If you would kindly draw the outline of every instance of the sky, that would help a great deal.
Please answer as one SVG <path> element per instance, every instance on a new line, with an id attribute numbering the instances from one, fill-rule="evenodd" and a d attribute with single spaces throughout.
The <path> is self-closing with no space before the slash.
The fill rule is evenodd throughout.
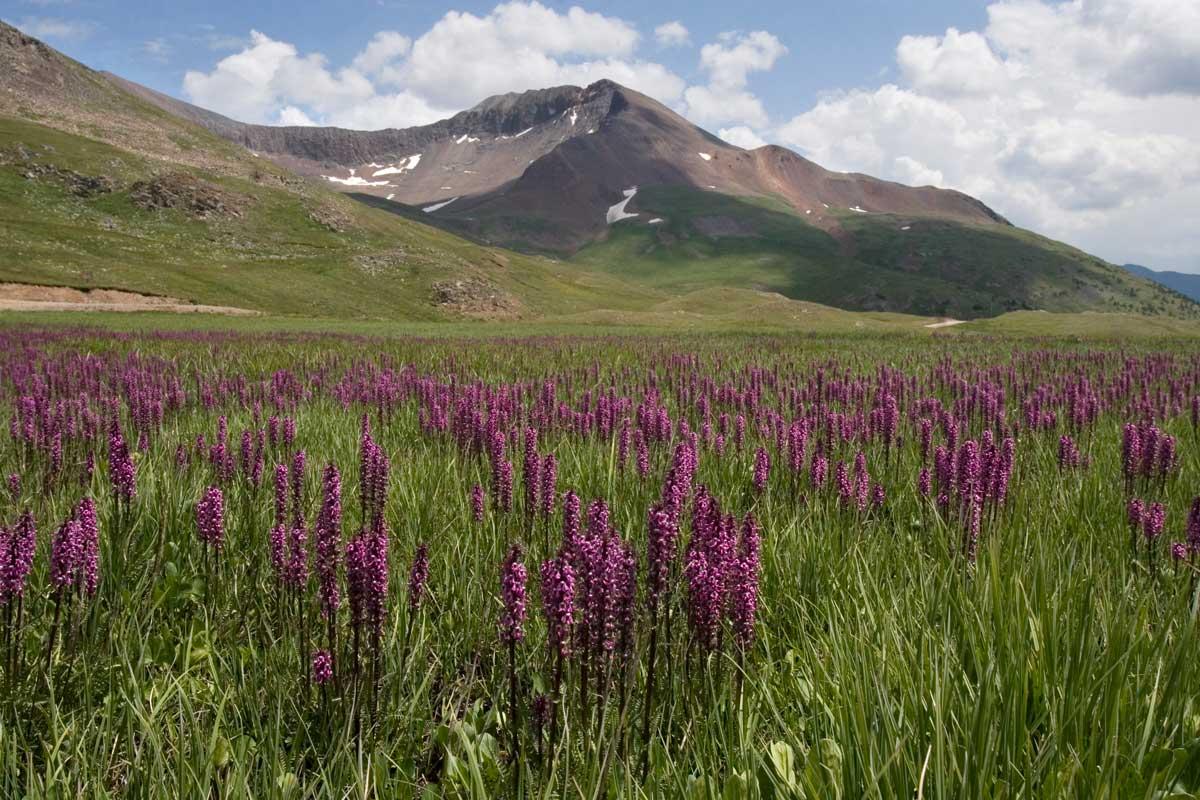
<path id="1" fill-rule="evenodd" d="M 713 0 L 563 3 L 546 0 L 435 3 L 394 0 L 208 2 L 127 0 L 0 0 L 0 17 L 85 63 L 244 121 L 271 124 L 323 124 L 365 129 L 423 124 L 451 115 L 492 94 L 609 78 L 649 94 L 734 144 L 751 147 L 771 142 L 789 147 L 830 169 L 862 172 L 915 185 L 934 185 L 975 195 L 1015 223 L 1115 261 L 1200 274 L 1200 0 L 843 0 L 836 4 L 774 0 L 734 3 Z"/>

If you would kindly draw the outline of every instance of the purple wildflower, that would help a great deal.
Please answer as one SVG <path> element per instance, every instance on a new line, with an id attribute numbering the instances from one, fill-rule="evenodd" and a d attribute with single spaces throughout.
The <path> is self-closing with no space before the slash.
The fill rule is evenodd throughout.
<path id="1" fill-rule="evenodd" d="M 342 520 L 341 475 L 335 464 L 330 463 L 324 468 L 322 504 L 316 521 L 315 536 L 315 560 L 318 583 L 318 595 L 324 617 L 335 615 L 340 606 L 339 571 L 342 548 L 341 538 Z"/>
<path id="2" fill-rule="evenodd" d="M 648 589 L 651 608 L 656 610 L 663 594 L 667 590 L 670 573 L 676 556 L 676 544 L 678 536 L 678 520 L 660 505 L 656 505 L 648 512 L 648 545 L 647 554 L 648 576 Z"/>
<path id="3" fill-rule="evenodd" d="M 99 552 L 99 528 L 94 501 L 89 497 L 84 497 L 76 507 L 73 516 L 79 523 L 80 566 L 82 573 L 84 591 L 89 596 L 93 596 L 97 591 L 100 577 Z"/>
<path id="4" fill-rule="evenodd" d="M 526 617 L 526 590 L 527 570 L 522 561 L 523 554 L 519 544 L 513 544 L 503 563 L 501 573 L 501 589 L 503 609 L 500 620 L 501 639 L 509 645 L 518 643 L 524 639 L 524 624 Z"/>
<path id="5" fill-rule="evenodd" d="M 549 647 L 558 658 L 568 658 L 571 653 L 571 634 L 575 619 L 575 572 L 565 557 L 556 557 L 543 562 L 540 571 L 543 609 L 547 624 Z"/>
<path id="6" fill-rule="evenodd" d="M 504 461 L 500 464 L 499 473 L 499 481 L 498 489 L 500 509 L 505 513 L 512 511 L 513 493 L 513 467 L 511 461 Z"/>
<path id="7" fill-rule="evenodd" d="M 419 609 L 427 587 L 429 571 L 428 545 L 423 542 L 418 545 L 410 571 L 408 585 L 408 599 L 410 610 L 414 612 Z"/>
<path id="8" fill-rule="evenodd" d="M 1143 533 L 1148 542 L 1152 542 L 1158 539 L 1161 535 L 1164 529 L 1165 523 L 1165 509 L 1162 503 L 1154 502 L 1149 505 L 1144 515 L 1143 522 Z"/>
<path id="9" fill-rule="evenodd" d="M 753 642 L 758 603 L 760 572 L 760 536 L 757 522 L 752 515 L 747 515 L 743 523 L 732 580 L 730 614 L 734 637 L 743 650 L 749 647 Z"/>
<path id="10" fill-rule="evenodd" d="M 479 483 L 472 486 L 470 494 L 470 500 L 473 520 L 478 523 L 483 522 L 485 514 L 485 497 L 483 488 Z"/>
<path id="11" fill-rule="evenodd" d="M 110 426 L 109 441 L 109 462 L 110 480 L 115 498 L 119 501 L 130 502 L 136 498 L 137 493 L 135 468 L 126 443 L 118 423 L 115 418 Z"/>
<path id="12" fill-rule="evenodd" d="M 542 461 L 540 476 L 541 480 L 540 491 L 540 510 L 543 518 L 548 519 L 554 511 L 557 497 L 557 463 L 556 456 L 552 453 L 548 453 Z"/>
<path id="13" fill-rule="evenodd" d="M 78 521 L 71 517 L 60 525 L 52 540 L 50 566 L 50 581 L 57 591 L 73 586 L 78 572 L 80 551 L 80 534 Z"/>
<path id="14" fill-rule="evenodd" d="M 210 486 L 205 491 L 196 506 L 197 533 L 201 541 L 219 551 L 222 547 L 224 535 L 224 501 L 221 489 L 216 486 Z"/>
<path id="15" fill-rule="evenodd" d="M 0 605 L 5 605 L 11 598 L 24 596 L 27 580 L 32 567 L 36 546 L 36 525 L 32 513 L 27 510 L 22 513 L 14 528 L 0 527 Z"/>
<path id="16" fill-rule="evenodd" d="M 333 679 L 333 663 L 332 656 L 329 650 L 323 649 L 318 649 L 313 652 L 311 666 L 313 683 L 319 686 L 323 686 Z"/>
<path id="17" fill-rule="evenodd" d="M 752 481 L 755 491 L 761 493 L 766 489 L 771 465 L 770 457 L 765 448 L 759 447 L 755 454 L 753 476 Z"/>
<path id="18" fill-rule="evenodd" d="M 362 532 L 351 540 L 346 549 L 346 571 L 352 623 L 356 629 L 365 625 L 377 634 L 382 628 L 388 585 L 388 537 L 385 528 L 381 527 L 375 530 Z"/>

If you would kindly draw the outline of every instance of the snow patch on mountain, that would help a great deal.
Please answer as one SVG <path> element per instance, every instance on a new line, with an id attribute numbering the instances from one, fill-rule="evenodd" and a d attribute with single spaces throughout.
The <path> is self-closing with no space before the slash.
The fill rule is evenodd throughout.
<path id="1" fill-rule="evenodd" d="M 637 193 L 637 186 L 623 190 L 624 199 L 608 208 L 606 215 L 606 224 L 611 225 L 622 220 L 637 217 L 638 213 L 630 213 L 626 211 L 626 207 L 629 202 Z"/>
<path id="2" fill-rule="evenodd" d="M 351 176 L 347 178 L 342 178 L 334 176 L 322 176 L 328 181 L 348 186 L 363 187 L 370 187 L 389 186 L 390 184 L 387 180 L 379 181 L 369 181 L 361 177 L 354 175 L 352 170 Z"/>
<path id="3" fill-rule="evenodd" d="M 459 198 L 455 197 L 448 200 L 428 206 L 423 208 L 423 212 L 428 214 L 439 210 L 449 205 Z"/>
<path id="4" fill-rule="evenodd" d="M 386 175 L 399 174 L 415 169 L 419 164 L 423 154 L 416 154 L 396 163 L 395 165 L 378 170 L 373 173 L 373 177 L 378 177 Z"/>

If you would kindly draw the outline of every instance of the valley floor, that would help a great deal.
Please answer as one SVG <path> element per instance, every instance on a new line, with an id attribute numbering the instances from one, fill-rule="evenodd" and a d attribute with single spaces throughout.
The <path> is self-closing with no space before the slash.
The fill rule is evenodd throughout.
<path id="1" fill-rule="evenodd" d="M 1200 782 L 1197 578 L 1200 574 L 1200 350 L 1187 338 L 1048 338 L 1037 331 L 1045 315 L 927 329 L 930 319 L 863 317 L 872 327 L 757 333 L 585 325 L 416 325 L 157 313 L 1 314 L 0 319 L 0 724 L 0 796 L 295 798 L 394 797 L 885 797 L 1190 797 Z"/>

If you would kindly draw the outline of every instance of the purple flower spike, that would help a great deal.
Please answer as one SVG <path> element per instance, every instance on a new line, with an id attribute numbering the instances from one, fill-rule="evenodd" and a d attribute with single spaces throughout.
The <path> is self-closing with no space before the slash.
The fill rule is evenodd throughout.
<path id="1" fill-rule="evenodd" d="M 50 572 L 50 580 L 56 590 L 67 589 L 74 585 L 78 570 L 80 553 L 80 534 L 78 521 L 72 518 L 62 523 L 53 537 L 51 549 Z"/>
<path id="2" fill-rule="evenodd" d="M 476 483 L 471 489 L 470 498 L 473 519 L 478 523 L 483 522 L 485 515 L 485 497 L 483 487 Z"/>
<path id="3" fill-rule="evenodd" d="M 23 596 L 26 587 L 27 579 L 32 567 L 36 546 L 36 525 L 31 512 L 26 510 L 22 514 L 14 528 L 0 527 L 0 606 L 7 604 L 12 598 Z"/>
<path id="4" fill-rule="evenodd" d="M 427 587 L 429 572 L 428 546 L 423 542 L 418 545 L 410 571 L 408 586 L 410 610 L 414 612 L 419 609 Z"/>
<path id="5" fill-rule="evenodd" d="M 661 506 L 656 505 L 648 512 L 648 549 L 647 553 L 648 575 L 648 588 L 651 607 L 656 609 L 663 594 L 667 589 L 670 572 L 676 556 L 676 544 L 678 537 L 678 523 L 674 516 Z"/>
<path id="6" fill-rule="evenodd" d="M 332 655 L 328 650 L 322 649 L 314 650 L 312 657 L 312 679 L 315 684 L 319 686 L 323 686 L 333 679 L 333 666 Z"/>
<path id="7" fill-rule="evenodd" d="M 761 493 L 766 489 L 768 481 L 771 464 L 770 457 L 765 448 L 759 447 L 755 454 L 753 477 L 752 481 L 755 491 Z"/>
<path id="8" fill-rule="evenodd" d="M 327 464 L 323 474 L 323 493 L 322 504 L 316 521 L 315 540 L 315 559 L 318 582 L 318 593 L 323 616 L 327 618 L 338 611 L 341 601 L 339 586 L 339 572 L 342 547 L 341 541 L 342 521 L 341 476 L 335 464 Z"/>
<path id="9" fill-rule="evenodd" d="M 564 556 L 547 560 L 542 564 L 540 572 L 543 609 L 547 624 L 549 648 L 560 658 L 568 658 L 571 653 L 571 634 L 575 619 L 575 572 Z"/>
<path id="10" fill-rule="evenodd" d="M 753 642 L 758 603 L 760 572 L 760 536 L 757 522 L 752 515 L 747 515 L 743 523 L 731 593 L 730 615 L 735 639 L 743 649 L 748 648 Z"/>
<path id="11" fill-rule="evenodd" d="M 526 617 L 526 592 L 527 570 L 522 561 L 523 554 L 520 545 L 513 544 L 503 563 L 501 574 L 501 589 L 503 608 L 500 621 L 501 640 L 508 644 L 520 643 L 524 637 L 524 624 Z"/>
<path id="12" fill-rule="evenodd" d="M 1143 521 L 1143 531 L 1146 539 L 1150 542 L 1157 540 L 1161 535 L 1164 529 L 1165 523 L 1165 509 L 1162 503 L 1154 502 L 1146 510 Z"/>
<path id="13" fill-rule="evenodd" d="M 216 486 L 209 486 L 196 506 L 196 515 L 198 536 L 205 543 L 218 551 L 222 550 L 224 535 L 224 499 L 221 489 Z"/>
<path id="14" fill-rule="evenodd" d="M 83 573 L 83 586 L 87 596 L 93 596 L 97 591 L 100 578 L 99 549 L 99 528 L 94 501 L 89 497 L 84 497 L 74 510 L 74 517 L 79 523 L 80 566 Z"/>

